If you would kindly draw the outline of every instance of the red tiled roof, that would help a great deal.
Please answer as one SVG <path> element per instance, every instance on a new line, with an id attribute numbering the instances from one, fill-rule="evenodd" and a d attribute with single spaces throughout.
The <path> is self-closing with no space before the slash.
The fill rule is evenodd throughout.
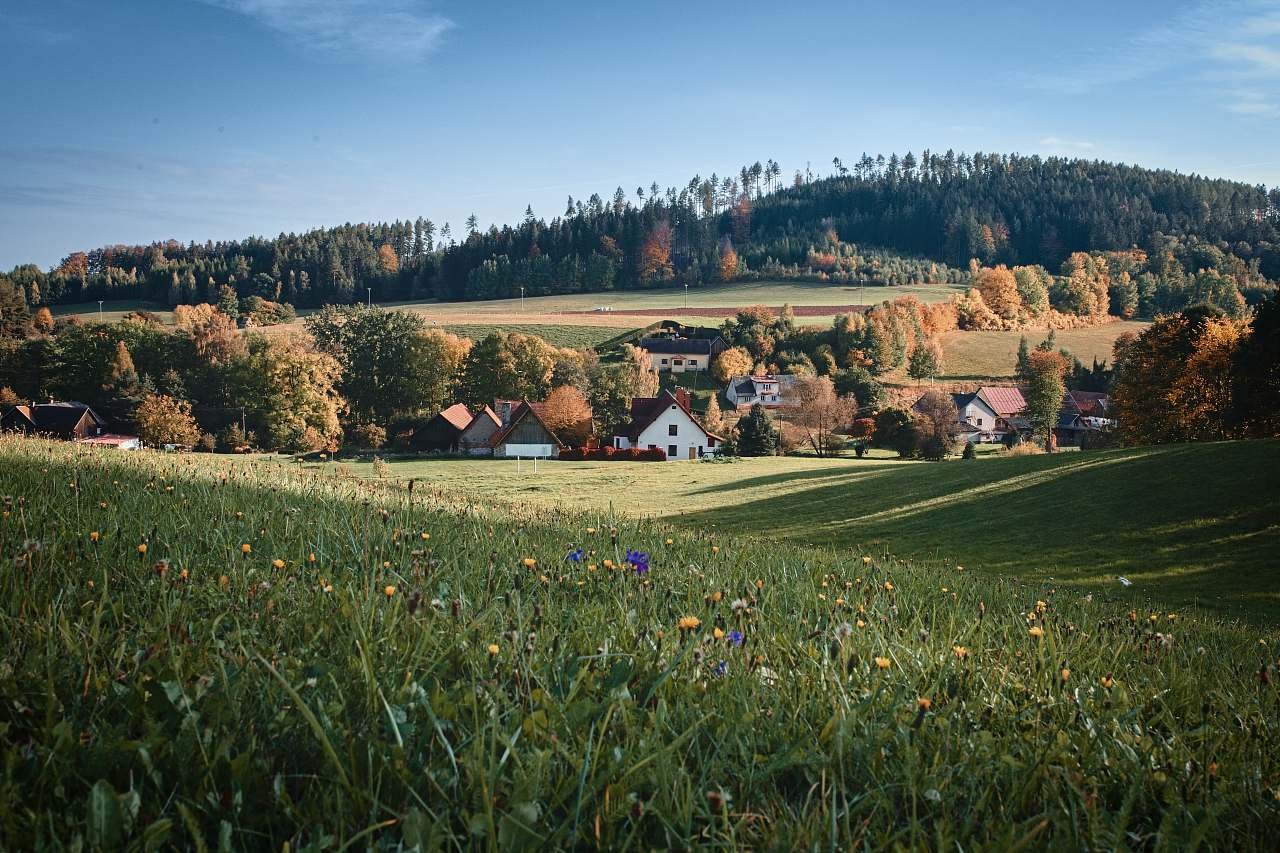
<path id="1" fill-rule="evenodd" d="M 1005 417 L 1017 414 L 1026 409 L 1026 403 L 1021 391 L 1017 387 L 1005 386 L 985 386 L 979 389 L 978 394 L 992 409 L 999 416 Z"/>
<path id="2" fill-rule="evenodd" d="M 472 422 L 472 414 L 464 404 L 458 403 L 447 408 L 439 413 L 442 418 L 460 431 L 466 428 Z"/>

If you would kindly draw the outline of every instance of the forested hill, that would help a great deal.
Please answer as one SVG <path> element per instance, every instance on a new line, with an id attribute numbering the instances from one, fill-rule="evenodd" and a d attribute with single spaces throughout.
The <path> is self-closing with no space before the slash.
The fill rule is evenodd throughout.
<path id="1" fill-rule="evenodd" d="M 256 295 L 301 306 L 363 301 L 368 287 L 377 301 L 430 298 L 475 299 L 529 295 L 692 284 L 760 277 L 894 284 L 924 281 L 964 281 L 971 257 L 985 264 L 1038 264 L 1057 274 L 1072 253 L 1125 250 L 1125 270 L 1136 282 L 1142 311 L 1173 310 L 1212 294 L 1219 303 L 1253 301 L 1280 280 L 1280 189 L 1094 161 L 957 153 L 858 158 L 850 167 L 836 159 L 827 178 L 798 172 L 788 180 L 774 161 L 742 168 L 736 176 L 693 177 L 684 187 L 619 189 L 609 198 L 569 199 L 564 212 L 548 220 L 528 210 L 522 223 L 479 231 L 473 217 L 461 228 L 428 220 L 349 225 L 266 239 L 183 245 L 175 242 L 74 252 L 50 272 L 25 264 L 6 275 L 29 305 L 138 297 L 176 304 Z"/>

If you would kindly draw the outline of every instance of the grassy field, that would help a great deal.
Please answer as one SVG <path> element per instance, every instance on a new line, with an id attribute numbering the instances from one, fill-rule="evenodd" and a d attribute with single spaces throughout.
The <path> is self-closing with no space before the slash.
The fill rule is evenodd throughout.
<path id="1" fill-rule="evenodd" d="M 1014 375 L 1019 340 L 1023 335 L 1027 338 L 1029 346 L 1034 347 L 1047 336 L 1048 331 L 1002 331 L 964 332 L 954 331 L 943 335 L 944 361 L 942 379 L 1009 378 Z M 1069 350 L 1088 367 L 1095 358 L 1110 363 L 1114 340 L 1123 332 L 1139 332 L 1147 327 L 1148 323 L 1135 321 L 1116 321 L 1104 325 L 1081 329 L 1057 331 L 1055 335 L 1058 346 Z"/>
<path id="2" fill-rule="evenodd" d="M 447 331 L 477 341 L 494 332 L 513 332 L 539 336 L 554 346 L 577 348 L 592 348 L 619 335 L 624 329 L 606 326 L 560 325 L 546 325 L 507 323 L 495 324 L 449 324 L 442 327 Z"/>
<path id="3" fill-rule="evenodd" d="M 608 506 L 623 515 L 660 517 L 685 527 L 839 548 L 887 549 L 904 556 L 938 559 L 987 574 L 1016 575 L 1117 597 L 1181 607 L 1190 606 L 1271 622 L 1280 611 L 1280 577 L 1273 560 L 1280 551 L 1280 486 L 1271 473 L 1280 470 L 1280 442 L 1230 442 L 1035 457 L 995 457 L 930 465 L 884 458 L 822 460 L 809 458 L 744 459 L 734 463 L 541 463 L 537 473 L 505 460 L 416 460 L 390 463 L 391 477 L 416 479 L 424 486 L 484 503 L 522 503 L 579 510 Z M 353 464 L 351 472 L 372 477 L 371 464 Z M 1117 577 L 1127 577 L 1134 585 L 1123 589 Z"/>
<path id="4" fill-rule="evenodd" d="M 1280 719 L 1274 666 L 1278 636 L 1183 612 L 1136 612 L 1055 584 L 976 575 L 946 562 L 905 562 L 876 551 L 810 549 L 619 519 L 614 527 L 564 508 L 490 511 L 440 500 L 420 490 L 305 471 L 295 466 L 195 456 L 111 453 L 0 436 L 4 494 L 0 546 L 9 566 L 0 576 L 0 750 L 0 849 L 119 849 L 567 848 L 970 849 L 1269 848 L 1280 813 L 1280 753 L 1272 749 Z M 597 512 L 615 490 L 584 483 L 577 490 L 598 489 Z"/>
<path id="5" fill-rule="evenodd" d="M 100 314 L 98 302 L 75 303 L 51 306 L 50 311 L 56 317 L 77 316 L 84 320 L 102 321 L 112 323 L 121 321 L 128 312 L 139 310 L 145 310 L 156 314 L 165 325 L 173 325 L 172 311 L 165 305 L 138 300 L 104 301 Z"/>

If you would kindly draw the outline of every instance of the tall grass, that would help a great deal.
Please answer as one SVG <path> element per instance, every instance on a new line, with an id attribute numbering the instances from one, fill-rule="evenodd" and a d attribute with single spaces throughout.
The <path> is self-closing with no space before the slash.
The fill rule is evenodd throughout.
<path id="1" fill-rule="evenodd" d="M 0 641 L 7 652 L 0 666 L 0 848 L 141 847 L 338 849 L 348 845 L 442 848 L 652 847 L 1178 847 L 1271 848 L 1280 816 L 1276 636 L 1174 614 L 1125 612 L 1049 588 L 971 576 L 958 566 L 905 563 L 886 555 L 754 546 L 639 523 L 546 510 L 485 511 L 392 486 L 195 457 L 102 454 L 42 441 L 0 437 L 0 556 Z M 624 563 L 631 547 L 651 555 L 647 574 Z"/>

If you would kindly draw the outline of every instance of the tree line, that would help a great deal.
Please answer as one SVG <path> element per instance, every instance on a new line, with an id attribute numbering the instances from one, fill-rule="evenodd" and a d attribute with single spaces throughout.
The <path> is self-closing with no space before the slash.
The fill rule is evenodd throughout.
<path id="1" fill-rule="evenodd" d="M 836 157 L 831 174 L 822 178 L 805 169 L 786 181 L 777 162 L 756 163 L 730 176 L 695 176 L 681 187 L 618 189 L 609 197 L 569 198 L 562 214 L 546 219 L 527 209 L 522 222 L 482 230 L 474 216 L 456 230 L 428 219 L 352 225 L 236 241 L 115 246 L 70 254 L 51 271 L 24 264 L 5 275 L 29 307 L 104 299 L 146 299 L 174 305 L 217 301 L 228 287 L 235 295 L 300 306 L 433 298 L 463 300 L 669 286 L 762 277 L 879 284 L 966 283 L 971 259 L 984 266 L 1038 266 L 1067 278 L 1072 257 L 1106 253 L 1116 287 L 1107 309 L 1145 316 L 1176 311 L 1205 299 L 1259 303 L 1280 279 L 1280 189 L 1110 163 L 1072 159 L 925 151 L 857 159 L 850 168 Z"/>

